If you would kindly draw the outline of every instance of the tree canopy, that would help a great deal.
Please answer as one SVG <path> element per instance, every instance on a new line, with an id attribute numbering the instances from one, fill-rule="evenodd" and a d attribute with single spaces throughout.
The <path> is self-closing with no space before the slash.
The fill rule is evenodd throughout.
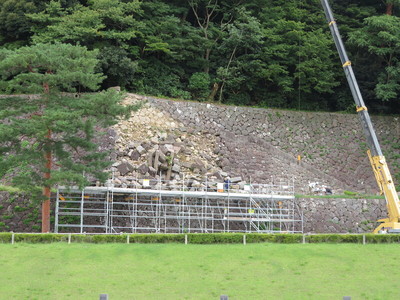
<path id="1" fill-rule="evenodd" d="M 122 96 L 116 92 L 88 93 L 78 98 L 74 92 L 83 89 L 90 91 L 96 90 L 104 77 L 95 71 L 98 61 L 96 57 L 99 51 L 88 51 L 85 47 L 57 43 L 55 44 L 39 44 L 14 50 L 0 50 L 0 91 L 8 93 L 37 93 L 37 96 L 17 97 L 5 97 L 0 100 L 0 178 L 25 191 L 31 192 L 34 198 L 40 199 L 39 192 L 42 186 L 45 201 L 49 206 L 50 188 L 58 184 L 70 186 L 75 185 L 82 187 L 89 184 L 90 180 L 106 180 L 108 175 L 104 170 L 111 164 L 110 160 L 106 158 L 108 152 L 100 151 L 94 140 L 95 133 L 116 123 L 119 116 L 127 115 L 132 108 L 121 106 Z M 43 231 L 49 231 L 49 215 L 43 210 Z"/>
<path id="2" fill-rule="evenodd" d="M 336 111 L 353 110 L 354 106 L 319 0 L 286 1 L 280 0 L 233 0 L 175 0 L 171 1 L 157 0 L 128 1 L 124 0 L 7 0 L 0 3 L 0 47 L 11 50 L 26 45 L 54 42 L 82 45 L 99 52 L 96 70 L 105 74 L 107 78 L 100 83 L 102 88 L 118 85 L 129 91 L 163 96 L 202 100 L 207 99 L 226 103 L 272 107 Z M 331 3 L 365 100 L 372 112 L 400 112 L 398 101 L 400 85 L 398 56 L 400 35 L 399 30 L 399 1 L 336 0 Z"/>

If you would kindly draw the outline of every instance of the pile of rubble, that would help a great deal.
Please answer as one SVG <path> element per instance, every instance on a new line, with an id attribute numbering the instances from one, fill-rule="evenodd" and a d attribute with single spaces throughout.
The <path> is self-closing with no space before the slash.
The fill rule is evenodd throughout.
<path id="1" fill-rule="evenodd" d="M 142 187 L 144 179 L 152 179 L 150 184 L 154 185 L 161 180 L 164 185 L 176 185 L 184 179 L 187 186 L 195 188 L 205 187 L 205 182 L 221 182 L 231 174 L 222 171 L 220 166 L 222 159 L 220 155 L 221 140 L 219 136 L 208 132 L 185 127 L 161 111 L 146 103 L 142 103 L 142 107 L 138 111 L 134 112 L 128 120 L 121 120 L 114 128 L 116 135 L 116 151 L 113 158 L 115 162 L 112 166 L 113 182 L 114 186 L 129 187 L 133 186 Z M 143 99 L 142 97 L 130 94 L 124 101 L 129 104 L 134 104 Z M 235 177 L 230 180 L 235 188 L 243 187 L 245 183 L 241 177 Z"/>

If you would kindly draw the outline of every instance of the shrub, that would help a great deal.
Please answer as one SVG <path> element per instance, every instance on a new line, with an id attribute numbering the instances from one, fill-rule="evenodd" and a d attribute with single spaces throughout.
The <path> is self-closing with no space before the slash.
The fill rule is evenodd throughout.
<path id="1" fill-rule="evenodd" d="M 134 234 L 130 235 L 130 243 L 184 243 L 185 238 L 183 234 Z"/>
<path id="2" fill-rule="evenodd" d="M 12 233 L 3 232 L 2 234 L 0 231 L 0 243 L 11 243 L 12 235 Z"/>
<path id="3" fill-rule="evenodd" d="M 86 243 L 91 243 L 94 237 L 95 236 L 90 235 L 80 234 L 72 234 L 71 237 L 71 242 Z"/>
<path id="4" fill-rule="evenodd" d="M 223 233 L 209 234 L 195 233 L 191 233 L 193 234 L 188 234 L 188 243 L 193 244 L 219 244 L 238 243 L 242 243 L 243 239 L 243 234 L 241 233 Z"/>
<path id="5" fill-rule="evenodd" d="M 300 234 L 266 234 L 250 233 L 252 234 L 247 234 L 246 239 L 247 243 L 261 243 L 265 242 L 274 243 L 301 243 L 302 241 L 302 235 Z"/>
<path id="6" fill-rule="evenodd" d="M 347 235 L 339 234 L 316 234 L 318 235 L 313 235 L 307 236 L 307 242 L 312 243 L 362 243 L 362 235 L 356 234 L 345 234 Z"/>
<path id="7" fill-rule="evenodd" d="M 52 233 L 46 234 L 27 234 L 21 233 L 19 234 L 15 234 L 15 242 L 38 243 L 45 243 L 60 242 L 64 242 L 66 241 L 68 237 L 64 235 L 58 234 L 50 234 Z"/>
<path id="8" fill-rule="evenodd" d="M 271 242 L 271 243 L 275 242 L 275 236 L 272 234 L 263 234 L 255 233 L 251 233 L 246 235 L 246 241 L 249 243 L 256 243 Z"/>
<path id="9" fill-rule="evenodd" d="M 126 234 L 122 234 L 120 235 L 96 235 L 92 236 L 91 242 L 94 243 L 126 243 L 127 237 L 127 235 Z"/>
<path id="10" fill-rule="evenodd" d="M 400 243 L 400 235 L 398 234 L 366 234 L 366 242 L 369 243 L 377 244 L 382 243 Z"/>
<path id="11" fill-rule="evenodd" d="M 275 243 L 301 243 L 302 241 L 302 235 L 300 234 L 274 234 L 275 238 Z"/>
<path id="12" fill-rule="evenodd" d="M 189 244 L 239 244 L 243 243 L 243 233 L 218 233 L 212 234 L 194 233 L 187 234 Z M 282 243 L 286 244 L 293 243 L 302 243 L 303 239 L 303 234 L 272 234 L 250 233 L 246 235 L 246 243 Z M 178 243 L 183 244 L 185 240 L 185 234 L 129 234 L 129 243 Z M 362 243 L 363 239 L 363 234 L 317 234 L 315 235 L 306 235 L 306 243 Z M 128 234 L 109 235 L 71 234 L 71 242 L 78 243 L 126 243 Z M 31 243 L 41 243 L 64 242 L 68 242 L 68 235 L 64 234 L 37 234 L 15 233 L 14 239 L 16 243 L 20 242 Z M 378 244 L 381 243 L 400 243 L 400 235 L 394 234 L 383 234 L 379 235 L 373 234 L 365 234 L 366 239 L 366 243 Z M 0 243 L 11 243 L 12 233 L 5 233 L 0 233 Z"/>

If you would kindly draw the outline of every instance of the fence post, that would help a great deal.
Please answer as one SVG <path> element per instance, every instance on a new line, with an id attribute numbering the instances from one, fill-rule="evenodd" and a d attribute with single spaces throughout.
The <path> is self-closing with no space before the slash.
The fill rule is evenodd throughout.
<path id="1" fill-rule="evenodd" d="M 189 244 L 188 243 L 188 237 L 186 233 L 185 235 L 185 245 Z"/>
<path id="2" fill-rule="evenodd" d="M 15 242 L 15 234 L 16 233 L 12 232 L 11 240 L 11 244 L 14 244 Z"/>
<path id="3" fill-rule="evenodd" d="M 244 233 L 243 238 L 243 245 L 246 245 L 246 236 Z"/>
<path id="4" fill-rule="evenodd" d="M 68 244 L 71 244 L 71 233 L 69 233 L 68 236 Z"/>
<path id="5" fill-rule="evenodd" d="M 367 244 L 366 243 L 366 237 L 364 233 L 363 235 L 363 245 Z"/>
<path id="6" fill-rule="evenodd" d="M 130 236 L 131 235 L 127 234 L 127 239 L 126 243 L 129 244 L 130 242 Z"/>
<path id="7" fill-rule="evenodd" d="M 305 244 L 306 242 L 306 238 L 305 234 L 303 234 L 302 239 L 302 243 Z"/>

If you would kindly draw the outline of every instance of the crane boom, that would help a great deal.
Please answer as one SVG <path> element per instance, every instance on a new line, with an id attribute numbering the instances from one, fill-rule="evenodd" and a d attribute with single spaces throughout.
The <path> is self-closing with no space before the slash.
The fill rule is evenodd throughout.
<path id="1" fill-rule="evenodd" d="M 369 147 L 368 154 L 370 161 L 376 180 L 381 192 L 385 196 L 388 213 L 388 217 L 377 221 L 382 223 L 374 230 L 374 233 L 383 232 L 400 232 L 400 205 L 398 195 L 395 188 L 394 183 L 384 156 L 381 149 L 366 106 L 363 99 L 349 59 L 348 57 L 335 20 L 330 6 L 327 0 L 321 0 L 329 27 L 335 43 L 352 95 L 356 105 L 356 110 L 360 118 L 361 122 L 367 141 Z"/>

